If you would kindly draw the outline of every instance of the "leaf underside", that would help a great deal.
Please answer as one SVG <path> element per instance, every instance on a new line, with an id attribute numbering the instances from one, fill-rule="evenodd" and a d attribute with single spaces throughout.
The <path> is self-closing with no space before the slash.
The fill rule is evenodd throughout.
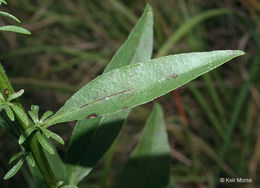
<path id="1" fill-rule="evenodd" d="M 101 116 L 137 106 L 148 102 L 171 91 L 200 76 L 234 58 L 243 55 L 244 52 L 237 50 L 219 50 L 219 51 L 187 53 L 168 56 L 151 60 L 141 63 L 130 65 L 117 69 L 113 70 L 98 77 L 91 81 L 72 96 L 58 112 L 45 122 L 48 126 L 58 123 L 76 120 L 81 120 L 93 114 Z"/>

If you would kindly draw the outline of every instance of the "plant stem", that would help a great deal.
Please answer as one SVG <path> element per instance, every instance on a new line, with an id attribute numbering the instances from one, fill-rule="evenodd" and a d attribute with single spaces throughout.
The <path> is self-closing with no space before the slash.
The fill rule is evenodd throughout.
<path id="1" fill-rule="evenodd" d="M 50 188 L 55 188 L 57 183 L 57 181 L 52 171 L 49 163 L 43 151 L 43 149 L 39 143 L 36 137 L 36 135 L 35 135 L 29 140 L 28 141 L 28 145 L 27 145 L 32 153 L 35 160 Z M 0 62 L 0 91 L 3 95 L 6 89 L 8 89 L 9 95 L 13 93 L 14 93 L 14 89 L 12 88 L 11 84 L 8 79 L 7 75 L 6 75 L 3 67 Z M 30 120 L 28 124 L 26 124 L 21 120 L 19 116 L 15 116 L 18 121 L 18 128 L 22 129 L 24 131 L 29 128 L 33 125 Z M 19 102 L 18 100 L 14 101 L 24 110 L 22 106 Z M 27 119 L 29 120 L 28 116 Z"/>

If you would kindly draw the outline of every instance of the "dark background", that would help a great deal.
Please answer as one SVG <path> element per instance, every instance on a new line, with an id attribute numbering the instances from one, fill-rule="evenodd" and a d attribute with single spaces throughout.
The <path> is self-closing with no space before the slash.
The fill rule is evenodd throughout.
<path id="1" fill-rule="evenodd" d="M 175 44 L 171 48 L 169 54 L 198 51 L 206 51 L 222 49 L 240 49 L 246 52 L 245 56 L 237 58 L 174 92 L 157 99 L 159 103 L 163 105 L 171 149 L 171 185 L 178 184 L 181 188 L 192 187 L 204 188 L 212 186 L 213 180 L 216 175 L 216 169 L 220 169 L 220 177 L 236 177 L 253 178 L 253 184 L 221 184 L 220 187 L 244 187 L 251 188 L 260 186 L 259 177 L 260 148 L 259 111 L 260 102 L 259 89 L 259 66 L 252 66 L 260 47 L 260 1 L 254 0 L 150 0 L 154 13 L 155 20 L 154 29 L 154 56 L 171 36 L 190 19 L 212 9 L 226 8 L 234 11 L 233 14 L 228 14 L 211 17 L 196 25 Z M 110 59 L 124 41 L 142 13 L 145 6 L 145 1 L 137 0 L 77 0 L 73 1 L 57 0 L 24 0 L 20 1 L 8 0 L 8 6 L 1 5 L 0 9 L 11 13 L 22 20 L 22 26 L 31 31 L 33 35 L 29 36 L 7 32 L 0 32 L 0 59 L 15 89 L 18 90 L 22 88 L 26 91 L 22 98 L 22 102 L 27 111 L 32 104 L 39 104 L 42 112 L 49 110 L 56 111 L 75 91 L 103 72 Z M 80 187 L 113 187 L 128 156 L 138 141 L 143 127 L 152 107 L 152 103 L 135 108 L 131 113 L 114 148 L 112 162 L 105 169 L 103 159 L 89 177 L 82 182 Z M 0 127 L 0 178 L 9 170 L 8 159 L 19 150 L 17 142 Z M 16 176 L 7 182 L 0 179 L 0 187 L 26 187 L 31 180 L 27 167 L 24 166 Z M 62 135 L 67 144 L 73 129 L 73 122 L 66 125 L 56 125 L 52 129 Z M 246 98 L 241 97 L 241 92 L 245 87 L 248 76 L 253 71 L 257 71 L 256 77 L 252 80 Z M 229 132 L 230 143 L 226 153 L 223 157 L 224 164 L 220 166 L 218 162 L 221 156 L 221 152 L 227 143 L 222 136 Z M 1 17 L 0 25 L 14 24 L 11 20 Z M 62 157 L 67 148 L 57 145 L 59 151 Z M 216 127 L 220 129 L 220 133 L 216 132 Z"/>

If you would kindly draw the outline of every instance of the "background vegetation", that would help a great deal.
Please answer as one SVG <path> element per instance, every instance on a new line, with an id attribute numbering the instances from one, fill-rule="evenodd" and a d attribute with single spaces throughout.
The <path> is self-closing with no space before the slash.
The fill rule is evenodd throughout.
<path id="1" fill-rule="evenodd" d="M 220 184 L 224 187 L 259 187 L 260 137 L 260 118 L 259 114 L 260 100 L 259 92 L 260 86 L 259 68 L 260 28 L 260 3 L 256 0 L 224 0 L 220 1 L 208 0 L 149 0 L 154 10 L 155 31 L 154 57 L 170 54 L 195 51 L 207 51 L 221 49 L 240 49 L 245 51 L 246 55 L 229 63 L 181 88 L 176 91 L 158 99 L 159 103 L 163 105 L 171 148 L 171 186 L 177 185 L 181 187 L 211 187 L 216 183 L 212 180 L 217 177 L 244 177 L 253 179 L 253 184 Z M 40 104 L 42 112 L 49 110 L 55 111 L 78 89 L 103 72 L 104 68 L 118 48 L 124 41 L 141 14 L 145 6 L 145 1 L 109 0 L 104 1 L 84 0 L 71 1 L 53 0 L 27 0 L 19 1 L 9 0 L 7 7 L 1 6 L 1 10 L 6 10 L 21 19 L 24 27 L 32 32 L 32 36 L 27 36 L 5 32 L 0 32 L 0 59 L 16 89 L 24 88 L 23 102 L 27 109 L 33 104 Z M 146 119 L 151 111 L 152 103 L 135 108 L 132 112 L 119 137 L 105 157 L 87 179 L 81 183 L 80 187 L 113 187 L 128 156 L 138 141 Z M 9 157 L 19 150 L 17 142 L 0 127 L 0 178 L 9 170 L 8 161 Z M 7 181 L 0 180 L 0 187 L 25 187 L 32 182 L 28 169 L 24 166 L 19 174 Z M 67 144 L 73 128 L 73 123 L 61 128 L 55 125 L 52 129 L 61 134 Z M 0 25 L 5 25 L 13 21 L 1 17 Z M 63 146 L 57 145 L 59 152 L 63 157 L 64 150 Z M 167 41 L 170 48 L 164 46 Z"/>

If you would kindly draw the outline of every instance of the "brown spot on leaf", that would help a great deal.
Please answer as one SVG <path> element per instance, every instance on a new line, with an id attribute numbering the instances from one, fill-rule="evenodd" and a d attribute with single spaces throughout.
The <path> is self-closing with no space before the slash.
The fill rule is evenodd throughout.
<path id="1" fill-rule="evenodd" d="M 172 78 L 177 78 L 178 75 L 175 73 L 173 73 L 172 76 Z"/>
<path id="2" fill-rule="evenodd" d="M 90 115 L 86 118 L 89 119 L 90 119 L 98 117 L 98 115 L 94 113 Z"/>

